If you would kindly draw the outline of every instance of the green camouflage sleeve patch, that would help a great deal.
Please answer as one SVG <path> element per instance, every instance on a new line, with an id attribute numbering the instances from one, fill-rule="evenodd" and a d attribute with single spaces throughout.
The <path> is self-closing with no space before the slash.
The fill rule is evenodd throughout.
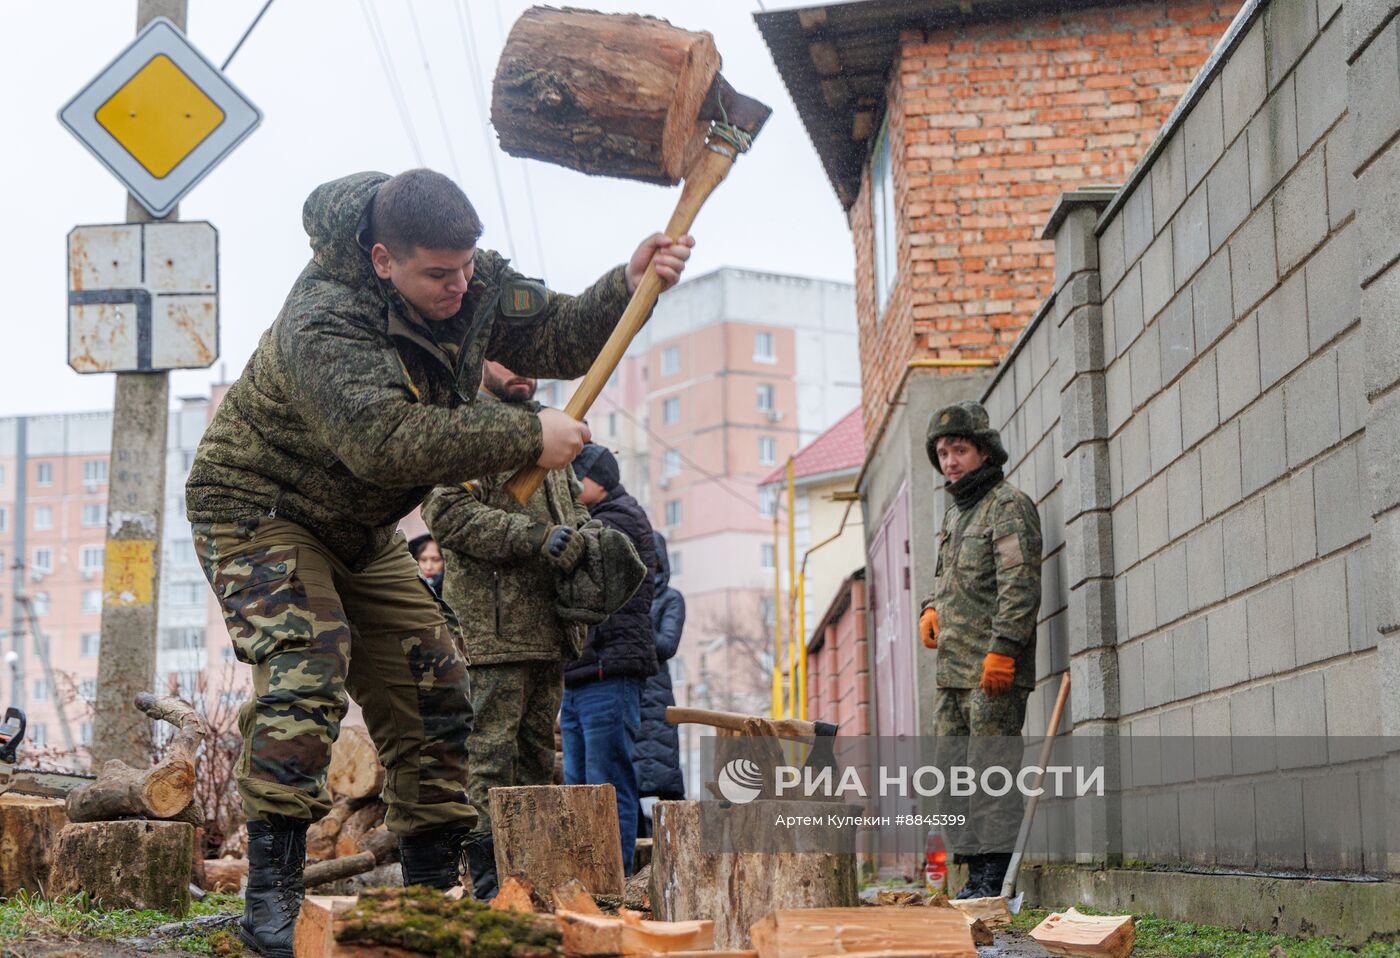
<path id="1" fill-rule="evenodd" d="M 548 291 L 542 283 L 532 280 L 517 278 L 509 281 L 502 286 L 498 303 L 498 309 L 503 316 L 514 319 L 531 318 L 540 314 L 545 308 L 548 302 Z"/>

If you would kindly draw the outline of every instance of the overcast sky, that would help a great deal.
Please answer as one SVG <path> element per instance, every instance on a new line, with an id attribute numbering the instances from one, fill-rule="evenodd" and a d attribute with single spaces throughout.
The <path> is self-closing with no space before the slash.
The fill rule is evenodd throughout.
<path id="1" fill-rule="evenodd" d="M 544 276 L 555 289 L 574 292 L 629 255 L 641 237 L 664 226 L 680 191 L 620 180 L 595 178 L 501 153 L 479 110 L 458 11 L 465 8 L 486 99 L 508 26 L 530 4 L 518 0 L 421 0 L 276 0 L 229 68 L 228 75 L 264 112 L 263 124 L 184 199 L 180 218 L 210 220 L 220 232 L 221 358 L 212 369 L 173 373 L 171 396 L 205 394 L 222 366 L 235 378 L 310 255 L 299 214 L 305 197 L 318 183 L 358 170 L 400 171 L 421 163 L 458 178 L 487 223 L 482 245 L 510 254 L 523 273 Z M 74 225 L 123 221 L 126 195 L 120 184 L 57 121 L 56 112 L 134 36 L 136 0 L 2 0 L 0 68 L 9 119 L 0 154 L 7 346 L 0 350 L 0 415 L 111 408 L 114 376 L 75 374 L 66 365 L 65 236 Z M 581 0 L 579 6 L 662 15 L 678 25 L 713 32 L 731 84 L 775 108 L 755 148 L 710 199 L 694 229 L 698 245 L 687 274 L 732 266 L 849 281 L 853 271 L 850 237 L 844 217 L 752 18 L 755 0 L 692 2 Z M 221 64 L 264 0 L 190 0 L 188 35 L 209 59 Z M 380 35 L 402 86 L 412 137 L 396 104 L 375 45 Z M 495 153 L 510 226 L 508 235 L 490 168 Z M 368 3 L 383 33 L 372 32 L 363 4 Z M 764 0 L 768 9 L 810 4 Z M 412 3 L 427 61 L 408 14 Z"/>

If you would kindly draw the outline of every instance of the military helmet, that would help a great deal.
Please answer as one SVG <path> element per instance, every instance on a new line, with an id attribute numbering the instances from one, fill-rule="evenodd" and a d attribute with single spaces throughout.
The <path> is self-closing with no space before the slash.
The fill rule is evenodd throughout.
<path id="1" fill-rule="evenodd" d="M 988 456 L 988 462 L 996 466 L 1004 465 L 1009 457 L 1002 444 L 998 431 L 991 427 L 988 413 L 981 403 L 971 400 L 965 400 L 937 409 L 929 421 L 926 444 L 926 453 L 933 466 L 941 474 L 936 448 L 937 439 L 947 436 L 960 436 L 972 439 Z"/>

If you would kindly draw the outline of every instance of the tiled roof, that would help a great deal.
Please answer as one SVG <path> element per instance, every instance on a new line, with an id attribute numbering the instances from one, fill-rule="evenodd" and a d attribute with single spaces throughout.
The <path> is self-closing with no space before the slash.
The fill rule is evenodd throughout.
<path id="1" fill-rule="evenodd" d="M 793 459 L 795 479 L 845 471 L 859 467 L 864 459 L 864 437 L 861 410 L 858 406 L 796 453 Z M 759 485 L 771 485 L 785 480 L 786 464 L 782 464 L 762 480 Z"/>

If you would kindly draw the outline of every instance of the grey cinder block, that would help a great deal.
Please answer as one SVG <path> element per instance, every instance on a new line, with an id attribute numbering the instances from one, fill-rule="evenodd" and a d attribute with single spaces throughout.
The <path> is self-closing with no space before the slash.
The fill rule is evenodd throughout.
<path id="1" fill-rule="evenodd" d="M 1173 670 L 1175 678 L 1175 694 L 1177 700 L 1193 697 L 1209 690 L 1207 671 L 1209 666 L 1207 635 L 1207 620 L 1203 617 L 1198 617 L 1184 623 L 1173 631 Z M 1191 735 L 1191 729 L 1188 724 L 1184 734 Z"/>
<path id="2" fill-rule="evenodd" d="M 1269 85 L 1273 86 L 1292 69 L 1317 34 L 1318 28 L 1315 0 L 1275 0 L 1265 8 L 1264 19 L 1269 40 L 1267 64 Z"/>
<path id="3" fill-rule="evenodd" d="M 1232 298 L 1236 317 L 1240 316 L 1257 304 L 1275 286 L 1278 274 L 1275 248 L 1273 204 L 1264 204 L 1255 211 L 1229 244 L 1232 284 Z"/>
<path id="4" fill-rule="evenodd" d="M 1318 354 L 1283 385 L 1286 409 L 1288 454 L 1290 466 L 1294 466 L 1316 455 L 1340 440 L 1339 389 L 1337 375 L 1336 349 L 1330 349 Z"/>
<path id="5" fill-rule="evenodd" d="M 1169 525 L 1169 536 L 1173 541 L 1198 526 L 1202 520 L 1202 477 L 1199 455 L 1193 452 L 1183 456 L 1167 470 L 1167 478 Z"/>
<path id="6" fill-rule="evenodd" d="M 1294 534 L 1291 507 L 1290 483 L 1281 483 L 1269 488 L 1265 494 L 1266 549 L 1268 576 L 1274 577 L 1291 570 L 1295 564 L 1293 545 Z"/>
<path id="7" fill-rule="evenodd" d="M 1291 75 L 1268 99 L 1263 107 L 1251 120 L 1247 129 L 1249 159 L 1251 202 L 1257 208 L 1298 158 L 1294 81 Z"/>
<path id="8" fill-rule="evenodd" d="M 1221 79 L 1212 81 L 1187 115 L 1184 126 L 1185 135 L 1186 185 L 1188 191 L 1194 190 L 1224 150 L 1221 92 Z"/>
<path id="9" fill-rule="evenodd" d="M 1149 247 L 1142 257 L 1143 306 L 1145 319 L 1149 324 L 1172 297 L 1176 288 L 1174 277 L 1172 252 L 1174 224 L 1169 223 Z"/>
<path id="10" fill-rule="evenodd" d="M 1225 576 L 1223 523 L 1216 521 L 1205 525 L 1195 531 L 1186 539 L 1186 556 L 1188 575 L 1189 605 L 1192 610 L 1200 609 L 1223 599 L 1225 594 Z"/>
<path id="11" fill-rule="evenodd" d="M 1151 561 L 1145 561 L 1127 572 L 1128 631 L 1130 636 L 1134 637 L 1147 633 L 1156 627 L 1156 606 L 1154 577 Z"/>
<path id="12" fill-rule="evenodd" d="M 1348 106 L 1348 74 L 1345 67 L 1344 28 L 1339 21 L 1331 24 L 1321 35 L 1299 64 L 1297 72 L 1297 128 L 1300 151 L 1305 152 L 1331 126 Z M 1400 88 L 1395 94 L 1400 97 Z"/>
<path id="13" fill-rule="evenodd" d="M 1351 442 L 1330 453 L 1316 463 L 1313 470 L 1315 487 L 1326 491 L 1326 495 L 1315 495 L 1318 554 L 1325 555 L 1364 536 L 1371 531 L 1370 499 L 1363 489 L 1359 470 L 1358 443 Z M 1397 563 L 1390 568 L 1400 568 L 1400 555 L 1396 555 Z M 1400 590 L 1390 590 L 1399 596 Z"/>
<path id="14" fill-rule="evenodd" d="M 1240 433 L 1243 493 L 1247 496 L 1282 475 L 1288 461 L 1285 446 L 1285 409 L 1282 389 L 1276 389 L 1261 398 L 1240 417 Z"/>
<path id="15" fill-rule="evenodd" d="M 1327 184 L 1329 224 L 1333 230 L 1354 212 L 1355 205 L 1355 180 L 1353 169 L 1351 142 L 1351 120 L 1345 117 L 1327 138 L 1325 149 L 1325 159 L 1327 167 Z"/>
<path id="16" fill-rule="evenodd" d="M 1169 514 L 1167 498 L 1167 484 L 1165 475 L 1158 475 L 1140 489 L 1134 498 L 1137 512 L 1138 546 L 1142 557 L 1150 556 L 1167 543 L 1169 536 Z"/>
<path id="17" fill-rule="evenodd" d="M 1151 177 L 1140 181 L 1122 206 L 1124 240 L 1125 264 L 1131 264 L 1140 258 L 1155 234 L 1153 215 L 1153 207 Z"/>
<path id="18" fill-rule="evenodd" d="M 1251 212 L 1248 146 L 1246 137 L 1240 137 L 1228 149 L 1207 178 L 1207 188 L 1209 192 L 1209 229 L 1211 250 L 1219 250 Z"/>
<path id="19" fill-rule="evenodd" d="M 1146 705 L 1150 708 L 1162 705 L 1175 700 L 1176 696 L 1173 663 L 1173 640 L 1170 632 L 1163 632 L 1150 637 L 1143 642 L 1144 656 L 1144 674 Z"/>
<path id="20" fill-rule="evenodd" d="M 1224 538 L 1226 589 L 1228 595 L 1233 595 L 1264 580 L 1267 574 L 1264 504 L 1261 497 L 1257 497 L 1224 517 Z"/>
<path id="21" fill-rule="evenodd" d="M 1296 656 L 1299 666 L 1325 660 L 1350 651 L 1349 609 L 1347 595 L 1346 558 L 1339 556 L 1305 569 L 1294 580 L 1294 616 L 1296 627 Z"/>
<path id="22" fill-rule="evenodd" d="M 1137 562 L 1139 557 L 1136 513 L 1137 505 L 1137 497 L 1132 497 L 1117 504 L 1112 510 L 1113 534 L 1113 544 L 1116 574 L 1122 572 Z"/>
<path id="23" fill-rule="evenodd" d="M 1400 142 L 1394 142 L 1376 157 L 1357 179 L 1357 223 L 1361 232 L 1361 284 L 1366 288 L 1400 253 L 1400 217 L 1394 214 L 1400 207 Z"/>
<path id="24" fill-rule="evenodd" d="M 1305 843 L 1298 839 L 1305 834 L 1302 795 L 1302 779 L 1290 778 L 1261 780 L 1255 784 L 1256 800 L 1256 836 L 1259 864 L 1264 867 L 1302 869 L 1305 864 Z"/>
<path id="25" fill-rule="evenodd" d="M 1193 282 L 1192 295 L 1196 348 L 1202 352 L 1223 333 L 1234 321 L 1231 275 L 1228 247 L 1212 256 Z"/>
<path id="26" fill-rule="evenodd" d="M 1115 335 L 1116 355 L 1122 356 L 1142 331 L 1144 324 L 1144 319 L 1142 306 L 1141 275 L 1140 265 L 1134 262 L 1111 296 Z"/>
<path id="27" fill-rule="evenodd" d="M 1242 477 L 1238 421 L 1232 421 L 1207 438 L 1201 445 L 1203 512 L 1205 518 L 1212 518 L 1239 502 L 1242 496 Z"/>
<path id="28" fill-rule="evenodd" d="M 1323 150 L 1314 150 L 1288 176 L 1274 199 L 1278 265 L 1280 273 L 1286 273 L 1299 263 L 1320 244 L 1328 232 L 1326 181 Z"/>
<path id="29" fill-rule="evenodd" d="M 1174 379 L 1195 357 L 1196 353 L 1190 287 L 1183 289 L 1158 318 L 1161 371 L 1161 382 L 1167 383 Z"/>
<path id="30" fill-rule="evenodd" d="M 1308 357 L 1308 323 L 1304 274 L 1298 271 L 1277 288 L 1260 304 L 1257 315 L 1259 340 L 1261 344 L 1259 361 L 1260 367 L 1261 389 L 1267 389 L 1294 369 Z"/>
<path id="31" fill-rule="evenodd" d="M 1251 27 L 1224 65 L 1222 91 L 1224 136 L 1227 143 L 1234 141 L 1263 102 L 1267 87 L 1265 57 L 1264 21 L 1259 17 Z"/>
<path id="32" fill-rule="evenodd" d="M 1176 288 L 1181 289 L 1205 261 L 1212 249 L 1209 226 L 1209 212 L 1208 189 L 1202 185 L 1192 193 L 1173 220 L 1173 256 L 1175 283 Z"/>
<path id="33" fill-rule="evenodd" d="M 1248 644 L 1246 603 L 1243 598 L 1211 611 L 1207 617 L 1207 628 L 1210 689 L 1215 690 L 1236 685 L 1248 679 Z M 1228 726 L 1220 734 L 1230 734 Z"/>
<path id="34" fill-rule="evenodd" d="M 1157 607 L 1157 618 L 1159 625 L 1175 622 L 1187 613 L 1189 605 L 1189 600 L 1186 551 L 1184 543 L 1177 543 L 1164 550 L 1155 562 L 1155 583 Z"/>
<path id="35" fill-rule="evenodd" d="M 1251 594 L 1247 601 L 1250 677 L 1258 678 L 1292 670 L 1297 664 L 1295 646 L 1295 622 L 1291 580 L 1283 580 Z"/>
<path id="36" fill-rule="evenodd" d="M 1186 196 L 1186 180 L 1184 131 L 1179 127 L 1171 136 L 1165 148 L 1161 151 L 1151 167 L 1153 214 L 1156 223 L 1165 223 L 1170 220 Z"/>
<path id="37" fill-rule="evenodd" d="M 1130 370 L 1132 399 L 1134 408 L 1142 408 L 1161 388 L 1161 371 L 1159 341 L 1159 326 L 1154 323 L 1148 327 L 1129 350 L 1128 357 Z"/>
<path id="38" fill-rule="evenodd" d="M 1358 231 L 1354 222 L 1332 237 L 1308 262 L 1305 270 L 1308 335 L 1308 348 L 1315 352 L 1360 317 L 1360 290 L 1356 243 Z"/>
<path id="39" fill-rule="evenodd" d="M 1400 130 L 1400 22 L 1393 20 L 1365 49 L 1352 66 L 1349 77 L 1342 78 L 1351 84 L 1350 107 L 1351 117 L 1349 123 L 1353 155 L 1352 173 L 1369 160 Z"/>
<path id="40" fill-rule="evenodd" d="M 1204 356 L 1186 372 L 1181 381 L 1182 429 L 1183 446 L 1189 449 L 1216 428 L 1219 424 L 1216 355 L 1212 352 Z"/>
<path id="41" fill-rule="evenodd" d="M 1152 467 L 1154 472 L 1161 472 L 1182 453 L 1180 389 L 1177 383 L 1161 391 L 1147 408 Z"/>

